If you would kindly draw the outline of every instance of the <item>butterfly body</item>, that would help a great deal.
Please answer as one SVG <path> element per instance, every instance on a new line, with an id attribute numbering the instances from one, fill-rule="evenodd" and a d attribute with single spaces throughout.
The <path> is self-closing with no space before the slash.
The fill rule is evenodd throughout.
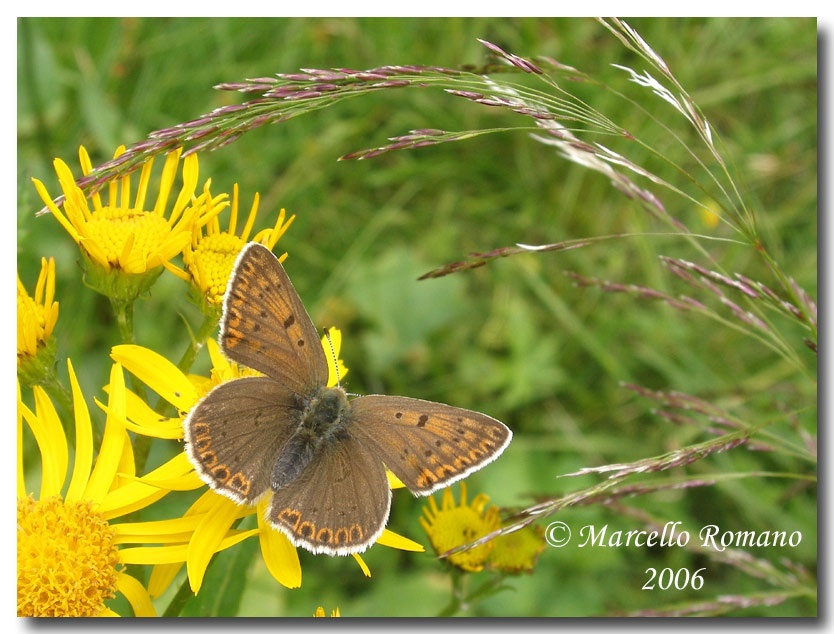
<path id="1" fill-rule="evenodd" d="M 217 492 L 239 503 L 253 504 L 269 493 L 273 494 L 265 519 L 295 544 L 313 552 L 344 555 L 363 551 L 377 540 L 387 521 L 392 499 L 385 468 L 393 472 L 415 495 L 427 495 L 464 477 L 497 458 L 512 439 L 512 433 L 502 422 L 481 413 L 418 399 L 380 395 L 361 396 L 349 400 L 342 387 L 327 387 L 329 368 L 316 330 L 279 260 L 264 246 L 250 242 L 237 258 L 224 301 L 219 345 L 230 359 L 261 372 L 264 376 L 240 378 L 218 385 L 193 408 L 184 420 L 186 451 L 199 476 Z"/>
<path id="2" fill-rule="evenodd" d="M 290 485 L 310 462 L 318 451 L 325 450 L 346 437 L 344 415 L 348 407 L 347 395 L 341 388 L 333 388 L 323 387 L 309 400 L 302 411 L 300 425 L 281 450 L 272 473 L 271 484 L 273 491 Z"/>

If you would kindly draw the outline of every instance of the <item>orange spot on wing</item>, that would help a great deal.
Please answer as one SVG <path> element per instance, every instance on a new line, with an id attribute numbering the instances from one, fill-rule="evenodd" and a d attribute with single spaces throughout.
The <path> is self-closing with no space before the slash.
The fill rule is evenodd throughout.
<path id="1" fill-rule="evenodd" d="M 278 514 L 278 518 L 293 528 L 293 530 L 296 530 L 300 521 L 301 517 L 301 513 L 297 510 L 289 508 L 286 508 L 281 510 Z"/>
<path id="2" fill-rule="evenodd" d="M 211 469 L 216 465 L 218 460 L 216 455 L 214 451 L 208 450 L 210 451 L 205 451 L 199 454 L 200 458 L 202 460 L 204 468 Z"/>
<path id="3" fill-rule="evenodd" d="M 230 471 L 228 467 L 224 464 L 220 464 L 211 468 L 211 473 L 220 483 L 224 484 L 229 479 L 230 475 Z"/>
<path id="4" fill-rule="evenodd" d="M 337 529 L 334 537 L 333 542 L 336 546 L 346 543 L 350 541 L 350 537 L 348 529 L 344 527 Z"/>
<path id="5" fill-rule="evenodd" d="M 438 478 L 441 479 L 448 477 L 456 473 L 458 470 L 453 467 L 454 466 L 448 464 L 444 464 L 438 468 L 435 472 Z"/>
<path id="6" fill-rule="evenodd" d="M 241 472 L 236 472 L 231 478 L 228 484 L 229 487 L 234 489 L 243 496 L 248 496 L 251 488 L 251 480 L 245 477 Z"/>
<path id="7" fill-rule="evenodd" d="M 424 468 L 419 475 L 416 480 L 417 484 L 420 488 L 426 488 L 438 480 L 438 478 L 430 469 Z"/>

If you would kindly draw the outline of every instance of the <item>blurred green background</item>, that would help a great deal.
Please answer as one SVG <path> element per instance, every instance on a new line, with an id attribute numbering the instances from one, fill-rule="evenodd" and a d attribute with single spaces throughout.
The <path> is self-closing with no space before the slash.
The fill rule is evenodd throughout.
<path id="1" fill-rule="evenodd" d="M 658 254 L 704 262 L 686 241 L 674 236 L 620 239 L 569 252 L 521 255 L 450 277 L 418 282 L 419 275 L 474 251 L 616 233 L 668 230 L 611 187 L 607 178 L 567 162 L 524 132 L 499 134 L 360 161 L 337 162 L 337 157 L 420 127 L 458 130 L 528 124 L 518 117 L 430 90 L 407 89 L 371 94 L 289 122 L 255 130 L 217 152 L 200 156 L 200 182 L 211 176 L 214 194 L 239 184 L 245 210 L 260 191 L 259 229 L 271 225 L 282 206 L 298 217 L 275 251 L 289 251 L 285 265 L 317 326 L 341 327 L 350 392 L 410 395 L 476 409 L 505 421 L 517 434 L 501 459 L 467 480 L 470 496 L 482 491 L 501 507 L 529 506 L 537 495 L 558 496 L 597 482 L 599 477 L 556 479 L 582 467 L 633 461 L 706 439 L 695 427 L 677 426 L 651 414 L 652 402 L 634 397 L 620 382 L 689 393 L 721 405 L 751 423 L 784 418 L 785 412 L 815 406 L 816 386 L 755 340 L 664 305 L 574 286 L 564 271 L 686 294 L 696 293 L 659 266 Z M 117 334 L 107 300 L 80 285 L 77 247 L 51 216 L 34 218 L 41 204 L 29 179 L 39 177 L 53 194 L 59 192 L 51 161 L 60 156 L 77 172 L 77 148 L 83 143 L 96 164 L 110 158 L 115 147 L 243 98 L 211 89 L 214 84 L 306 68 L 370 68 L 386 64 L 457 65 L 488 61 L 479 36 L 519 55 L 548 55 L 599 78 L 638 101 L 693 145 L 697 142 L 677 113 L 610 64 L 646 68 L 597 22 L 583 19 L 115 19 L 20 19 L 18 23 L 18 272 L 24 284 L 33 291 L 42 255 L 57 258 L 59 375 L 70 355 L 86 394 L 101 396 Z M 789 275 L 816 297 L 816 21 L 808 19 L 637 19 L 629 21 L 665 60 L 709 118 L 746 181 L 768 247 Z M 405 553 L 377 546 L 365 555 L 374 577 L 366 579 L 352 560 L 302 554 L 303 586 L 291 592 L 272 581 L 252 542 L 222 555 L 188 614 L 308 616 L 320 605 L 348 616 L 435 615 L 448 603 L 450 582 L 417 520 L 425 501 L 397 492 L 389 527 L 428 546 L 427 554 Z M 629 611 L 770 588 L 767 583 L 679 549 L 545 549 L 534 573 L 507 579 L 510 588 L 464 612 L 475 616 L 585 616 Z M 732 530 L 802 530 L 804 539 L 797 549 L 753 552 L 772 561 L 783 555 L 816 570 L 816 490 L 777 479 L 745 479 L 700 489 L 635 498 L 626 502 L 661 518 L 685 521 L 693 530 L 712 522 Z M 177 361 L 188 338 L 182 319 L 196 327 L 200 312 L 186 301 L 183 282 L 166 273 L 153 288 L 153 300 L 137 303 L 137 341 Z M 587 102 L 702 177 L 695 163 L 642 113 L 606 91 L 583 85 L 575 89 Z M 808 469 L 785 459 L 739 449 L 681 469 L 679 473 Z M 709 566 L 703 591 L 642 592 L 646 567 L 697 567 Z M 729 243 L 704 243 L 725 269 L 777 286 L 751 248 Z M 597 505 L 555 515 L 575 529 L 590 523 L 630 530 L 640 524 Z M 733 237 L 727 227 L 708 228 L 691 202 L 654 187 L 666 208 L 695 232 Z M 815 602 L 796 598 L 774 607 L 739 610 L 735 615 L 815 615 Z M 177 515 L 189 496 L 173 494 L 147 511 L 147 519 Z M 682 176 L 641 152 L 631 157 L 697 196 Z M 159 463 L 178 449 L 173 443 L 153 451 L 150 463 Z M 815 434 L 815 411 L 798 416 L 800 425 Z M 801 356 L 815 373 L 809 351 L 793 336 Z M 194 370 L 209 367 L 203 352 Z"/>

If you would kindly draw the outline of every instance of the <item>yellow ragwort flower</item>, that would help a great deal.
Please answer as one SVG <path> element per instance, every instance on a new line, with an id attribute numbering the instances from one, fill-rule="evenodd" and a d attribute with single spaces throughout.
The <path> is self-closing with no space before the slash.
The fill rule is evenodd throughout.
<path id="1" fill-rule="evenodd" d="M 48 260 L 41 258 L 41 270 L 37 283 L 34 298 L 29 295 L 18 276 L 17 293 L 17 359 L 18 373 L 28 386 L 37 383 L 50 371 L 55 355 L 55 344 L 52 333 L 58 317 L 58 303 L 54 301 L 55 285 L 55 262 L 53 257 Z"/>
<path id="2" fill-rule="evenodd" d="M 420 517 L 420 522 L 425 530 L 436 553 L 440 555 L 459 546 L 470 543 L 499 528 L 500 522 L 498 508 L 494 505 L 486 509 L 489 498 L 483 494 L 477 495 L 469 505 L 466 501 L 466 484 L 461 482 L 461 496 L 460 503 L 456 505 L 450 489 L 444 489 L 440 509 L 432 496 L 428 498 L 428 505 L 423 508 L 426 517 Z M 482 570 L 495 545 L 493 540 L 474 548 L 450 555 L 446 559 L 451 564 L 463 570 L 474 572 Z"/>
<path id="3" fill-rule="evenodd" d="M 228 229 L 222 232 L 218 219 L 218 214 L 229 205 L 226 193 L 212 198 L 210 191 L 210 182 L 206 182 L 203 194 L 194 201 L 193 206 L 200 211 L 195 220 L 191 240 L 185 247 L 183 253 L 184 270 L 169 263 L 165 267 L 187 282 L 192 284 L 204 310 L 219 311 L 235 259 L 249 240 L 257 215 L 260 196 L 256 193 L 246 222 L 238 236 L 237 232 L 239 197 L 237 184 L 234 185 Z M 279 239 L 287 230 L 295 218 L 294 214 L 287 219 L 285 210 L 281 209 L 275 227 L 259 231 L 251 240 L 263 244 L 272 250 Z M 283 253 L 278 259 L 283 262 L 287 254 Z"/>
<path id="4" fill-rule="evenodd" d="M 264 520 L 270 497 L 266 497 L 255 506 L 240 505 L 209 489 L 181 518 L 158 523 L 171 529 L 157 529 L 152 522 L 146 523 L 146 530 L 172 536 L 165 546 L 141 549 L 142 556 L 157 558 L 162 565 L 154 566 L 149 585 L 149 593 L 156 597 L 167 588 L 185 561 L 192 592 L 200 591 L 206 568 L 215 553 L 254 535 L 258 536 L 262 556 L 269 571 L 278 582 L 291 589 L 301 585 L 301 569 L 297 551 L 284 534 L 268 525 Z M 152 436 L 175 439 L 183 438 L 182 418 L 214 386 L 227 380 L 256 373 L 227 360 L 214 340 L 208 340 L 207 345 L 213 366 L 210 378 L 186 376 L 172 363 L 157 353 L 137 345 L 119 345 L 112 349 L 111 356 L 180 412 L 176 418 L 162 418 L 135 396 L 128 396 L 131 405 L 127 428 Z M 158 485 L 165 489 L 194 489 L 204 485 L 193 469 L 180 477 L 158 481 Z M 422 546 L 386 529 L 376 543 L 399 549 L 422 552 Z M 257 528 L 247 531 L 234 530 L 230 528 L 236 520 L 253 514 L 257 515 Z M 323 336 L 322 343 L 330 363 L 331 385 L 336 385 L 336 372 L 327 340 Z M 341 332 L 332 327 L 329 332 L 338 359 L 341 342 Z M 371 573 L 360 555 L 353 555 L 366 577 Z M 178 528 L 186 527 L 190 533 L 175 539 L 175 523 Z M 339 359 L 340 377 L 348 373 L 343 361 Z M 178 457 L 185 465 L 190 465 L 184 450 Z M 153 483 L 149 478 L 142 478 L 143 483 Z M 398 482 L 390 478 L 393 488 Z"/>
<path id="5" fill-rule="evenodd" d="M 512 574 L 524 572 L 531 573 L 536 563 L 538 556 L 545 548 L 544 530 L 539 526 L 531 525 L 509 533 L 498 536 L 491 541 L 495 545 L 487 560 L 487 567 L 499 571 Z"/>
<path id="6" fill-rule="evenodd" d="M 108 204 L 103 205 L 100 193 L 91 195 L 92 209 L 65 162 L 55 158 L 54 165 L 64 197 L 63 213 L 55 204 L 41 181 L 33 178 L 37 191 L 51 212 L 80 247 L 86 270 L 86 282 L 99 292 L 113 299 L 132 300 L 147 290 L 162 270 L 162 265 L 181 252 L 191 240 L 193 221 L 200 212 L 199 207 L 190 206 L 198 181 L 198 161 L 196 155 L 190 155 L 183 162 L 182 177 L 183 183 L 170 214 L 166 217 L 166 209 L 178 170 L 181 149 L 168 154 L 159 182 L 159 193 L 153 209 L 146 209 L 145 203 L 153 162 L 152 158 L 143 165 L 135 198 L 131 201 L 131 175 L 110 182 L 108 188 Z M 79 151 L 82 173 L 86 176 L 93 167 L 84 146 Z M 125 151 L 122 145 L 115 153 L 116 158 Z"/>
<path id="7" fill-rule="evenodd" d="M 134 497 L 134 506 L 129 510 L 113 504 L 113 498 L 123 495 L 134 474 L 133 452 L 128 435 L 122 423 L 126 406 L 123 372 L 117 363 L 111 373 L 105 430 L 98 455 L 93 462 L 93 436 L 89 412 L 71 364 L 68 359 L 69 374 L 72 387 L 75 424 L 75 453 L 71 479 L 65 493 L 61 495 L 67 474 L 69 452 L 64 431 L 55 409 L 45 391 L 39 386 L 33 387 L 35 412 L 24 404 L 18 387 L 17 570 L 17 616 L 119 616 L 105 606 L 117 591 L 127 598 L 136 616 L 157 616 L 148 593 L 138 580 L 124 572 L 118 535 L 129 523 L 117 524 L 113 522 L 143 501 Z M 41 484 L 37 500 L 26 488 L 23 460 L 23 420 L 33 433 L 41 455 Z"/>
<path id="8" fill-rule="evenodd" d="M 325 617 L 327 616 L 323 607 L 319 605 L 312 617 Z M 341 615 L 338 607 L 331 611 L 330 617 L 340 617 Z"/>

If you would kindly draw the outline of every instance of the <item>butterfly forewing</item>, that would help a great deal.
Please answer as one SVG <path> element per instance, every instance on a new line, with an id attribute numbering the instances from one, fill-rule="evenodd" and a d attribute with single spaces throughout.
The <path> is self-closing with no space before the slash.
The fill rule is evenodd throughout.
<path id="1" fill-rule="evenodd" d="M 269 249 L 259 243 L 251 243 L 243 249 L 236 262 L 225 294 L 220 339 L 222 350 L 231 359 L 274 378 L 298 394 L 309 395 L 316 387 L 325 385 L 328 379 L 328 368 L 325 355 L 314 326 L 282 265 Z"/>
<path id="2" fill-rule="evenodd" d="M 240 503 L 253 503 L 269 490 L 269 476 L 281 449 L 300 422 L 301 412 L 294 404 L 295 397 L 290 390 L 268 377 L 246 377 L 220 384 L 192 409 L 184 422 L 186 450 L 200 477 L 218 492 Z"/>
<path id="3" fill-rule="evenodd" d="M 443 404 L 404 397 L 373 395 L 360 397 L 350 401 L 347 428 L 348 432 L 377 455 L 394 474 L 415 494 L 427 495 L 462 478 L 498 457 L 511 440 L 512 433 L 503 423 L 484 414 Z"/>
<path id="4" fill-rule="evenodd" d="M 345 436 L 319 451 L 295 481 L 275 492 L 267 516 L 269 522 L 288 536 L 291 542 L 312 552 L 343 555 L 363 551 L 377 540 L 387 522 L 391 500 L 391 494 L 382 461 L 354 438 Z"/>

